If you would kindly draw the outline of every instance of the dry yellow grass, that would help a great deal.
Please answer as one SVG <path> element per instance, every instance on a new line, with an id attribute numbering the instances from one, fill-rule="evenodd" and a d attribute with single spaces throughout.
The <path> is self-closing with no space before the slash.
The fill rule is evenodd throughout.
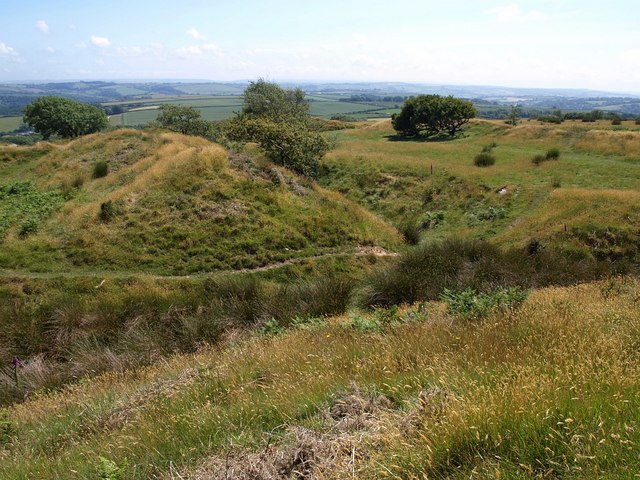
<path id="1" fill-rule="evenodd" d="M 640 132 L 613 131 L 609 130 L 593 130 L 584 133 L 581 137 L 575 140 L 574 147 L 579 150 L 589 152 L 595 152 L 604 155 L 616 155 L 632 157 L 640 160 Z"/>

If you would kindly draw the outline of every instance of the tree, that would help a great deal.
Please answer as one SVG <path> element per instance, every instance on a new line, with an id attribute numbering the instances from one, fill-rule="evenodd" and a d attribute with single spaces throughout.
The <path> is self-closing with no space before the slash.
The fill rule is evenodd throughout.
<path id="1" fill-rule="evenodd" d="M 319 133 L 308 130 L 304 124 L 299 122 L 274 122 L 267 118 L 251 117 L 244 116 L 237 119 L 229 124 L 227 134 L 232 140 L 249 141 L 257 143 L 271 161 L 308 177 L 314 177 L 318 174 L 319 166 L 319 160 L 329 149 L 328 143 Z"/>
<path id="2" fill-rule="evenodd" d="M 267 118 L 276 122 L 296 120 L 304 121 L 308 114 L 309 108 L 308 102 L 305 99 L 305 93 L 300 89 L 284 89 L 275 83 L 267 82 L 262 79 L 260 79 L 255 82 L 251 82 L 244 92 L 244 102 L 243 113 L 255 117 Z"/>
<path id="3" fill-rule="evenodd" d="M 319 161 L 329 149 L 328 143 L 320 133 L 312 130 L 308 116 L 308 104 L 304 98 L 305 94 L 301 89 L 285 90 L 276 84 L 260 80 L 251 83 L 244 93 L 245 104 L 242 112 L 226 124 L 226 133 L 231 140 L 257 143 L 271 161 L 284 166 L 303 175 L 313 177 L 317 175 L 319 168 Z"/>
<path id="4" fill-rule="evenodd" d="M 37 132 L 42 134 L 44 139 L 48 140 L 54 134 L 64 138 L 71 138 L 100 131 L 108 126 L 108 119 L 104 111 L 98 107 L 61 97 L 50 96 L 39 98 L 25 107 L 23 121 Z"/>
<path id="5" fill-rule="evenodd" d="M 471 102 L 456 98 L 452 96 L 444 97 L 437 95 L 422 95 L 407 99 L 400 113 L 392 116 L 392 123 L 395 130 L 402 135 L 415 136 L 424 133 L 428 136 L 444 133 L 454 136 L 469 120 L 475 116 L 476 111 Z"/>
<path id="6" fill-rule="evenodd" d="M 507 117 L 507 123 L 508 123 L 513 126 L 516 126 L 519 122 L 520 115 L 521 111 L 520 112 L 520 108 L 517 104 L 511 106 L 511 110 Z"/>
<path id="7" fill-rule="evenodd" d="M 166 104 L 159 107 L 160 112 L 156 120 L 161 127 L 187 135 L 194 135 L 207 137 L 211 128 L 211 124 L 202 118 L 200 112 L 194 108 L 176 105 Z"/>

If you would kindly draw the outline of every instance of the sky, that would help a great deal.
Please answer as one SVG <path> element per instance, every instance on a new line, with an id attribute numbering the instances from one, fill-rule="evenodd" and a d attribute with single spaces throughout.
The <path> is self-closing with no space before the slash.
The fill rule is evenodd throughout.
<path id="1" fill-rule="evenodd" d="M 384 81 L 463 85 L 489 85 L 548 88 L 585 88 L 618 92 L 640 93 L 640 1 L 636 0 L 485 0 L 382 0 L 325 0 L 314 2 L 299 0 L 171 0 L 111 0 L 107 1 L 77 0 L 0 0 L 0 82 L 71 80 L 157 80 L 182 79 L 228 81 L 262 78 L 274 81 Z"/>

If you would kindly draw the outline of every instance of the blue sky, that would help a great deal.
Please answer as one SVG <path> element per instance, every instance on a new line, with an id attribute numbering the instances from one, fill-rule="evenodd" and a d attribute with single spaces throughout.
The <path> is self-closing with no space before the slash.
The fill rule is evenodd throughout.
<path id="1" fill-rule="evenodd" d="M 263 77 L 273 80 L 372 81 L 401 81 L 431 83 L 581 88 L 640 93 L 640 3 L 636 0 L 567 0 L 509 1 L 325 0 L 318 2 L 283 0 L 237 0 L 233 2 L 212 0 L 150 1 L 32 0 L 28 2 L 0 1 L 0 81 L 86 79 L 198 79 L 227 81 Z"/>

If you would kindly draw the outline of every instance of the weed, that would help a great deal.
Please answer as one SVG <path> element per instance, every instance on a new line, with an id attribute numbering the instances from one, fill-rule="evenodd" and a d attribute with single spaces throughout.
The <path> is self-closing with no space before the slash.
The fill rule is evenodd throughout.
<path id="1" fill-rule="evenodd" d="M 13 421 L 10 419 L 8 409 L 0 409 L 0 447 L 11 441 L 14 436 L 16 432 L 16 428 Z"/>
<path id="2" fill-rule="evenodd" d="M 125 478 L 123 476 L 128 464 L 127 459 L 120 465 L 111 460 L 101 456 L 99 458 L 99 464 L 98 471 L 99 479 L 104 480 L 122 480 Z"/>
<path id="3" fill-rule="evenodd" d="M 23 220 L 20 225 L 19 230 L 19 236 L 23 238 L 27 236 L 36 232 L 38 227 L 38 223 L 36 219 L 30 217 Z"/>
<path id="4" fill-rule="evenodd" d="M 488 153 L 479 153 L 474 159 L 474 165 L 478 166 L 479 167 L 486 167 L 491 166 L 495 164 L 496 160 L 494 156 Z"/>

